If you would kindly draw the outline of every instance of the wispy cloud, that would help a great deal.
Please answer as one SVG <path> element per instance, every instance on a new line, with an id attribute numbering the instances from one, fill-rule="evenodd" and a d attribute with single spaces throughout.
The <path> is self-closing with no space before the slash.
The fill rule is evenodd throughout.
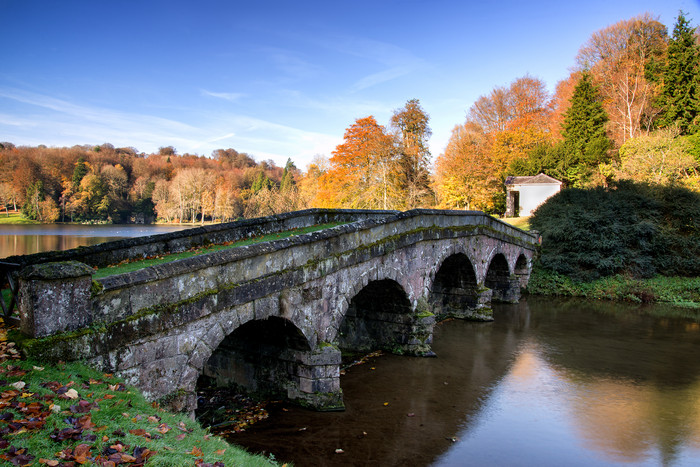
<path id="1" fill-rule="evenodd" d="M 356 57 L 368 62 L 364 68 L 379 67 L 379 71 L 370 74 L 356 81 L 351 88 L 352 91 L 358 91 L 405 76 L 415 71 L 428 66 L 427 62 L 406 49 L 390 43 L 357 37 L 342 37 L 335 41 L 326 41 L 322 45 L 340 53 Z"/>
<path id="2" fill-rule="evenodd" d="M 250 153 L 258 159 L 269 158 L 282 165 L 289 156 L 300 166 L 306 165 L 315 154 L 328 154 L 339 142 L 337 137 L 283 125 L 249 116 L 231 113 L 224 113 L 200 115 L 188 114 L 188 123 L 152 115 L 118 111 L 107 108 L 82 105 L 66 100 L 13 88 L 0 88 L 0 108 L 4 103 L 13 106 L 13 114 L 0 113 L 0 133 L 3 139 L 17 144 L 65 146 L 109 142 L 117 146 L 133 146 L 145 152 L 153 152 L 160 146 L 174 145 L 180 153 L 193 152 L 207 155 L 217 148 L 231 147 Z"/>
<path id="3" fill-rule="evenodd" d="M 246 95 L 242 93 L 222 92 L 216 92 L 208 91 L 203 89 L 200 91 L 202 95 L 216 98 L 226 100 L 232 102 L 238 101 Z"/>
<path id="4" fill-rule="evenodd" d="M 305 59 L 296 52 L 279 48 L 267 48 L 262 51 L 267 53 L 270 61 L 289 78 L 296 79 L 308 79 L 319 75 L 322 71 L 322 67 L 314 64 Z"/>

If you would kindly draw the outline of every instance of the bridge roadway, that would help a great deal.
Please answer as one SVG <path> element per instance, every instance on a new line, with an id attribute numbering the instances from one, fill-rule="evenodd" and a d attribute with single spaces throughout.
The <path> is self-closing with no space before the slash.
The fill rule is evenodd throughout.
<path id="1" fill-rule="evenodd" d="M 196 388 L 201 378 L 263 394 L 285 397 L 300 404 L 322 410 L 343 409 L 340 378 L 341 352 L 364 352 L 375 349 L 410 355 L 429 355 L 435 320 L 447 316 L 483 320 L 492 320 L 490 301 L 517 302 L 528 280 L 538 238 L 478 211 L 415 210 L 406 212 L 335 210 L 308 210 L 207 229 L 195 229 L 187 233 L 154 236 L 136 243 L 112 242 L 99 246 L 47 257 L 26 257 L 19 275 L 19 301 L 21 329 L 28 337 L 22 344 L 26 354 L 46 360 L 83 360 L 105 372 L 114 372 L 142 390 L 146 396 L 176 410 L 193 412 L 197 405 Z M 348 223 L 308 234 L 201 255 L 132 272 L 93 280 L 92 274 L 107 250 L 137 257 L 148 251 L 174 251 L 187 245 L 250 235 L 252 223 L 269 231 L 332 222 Z"/>

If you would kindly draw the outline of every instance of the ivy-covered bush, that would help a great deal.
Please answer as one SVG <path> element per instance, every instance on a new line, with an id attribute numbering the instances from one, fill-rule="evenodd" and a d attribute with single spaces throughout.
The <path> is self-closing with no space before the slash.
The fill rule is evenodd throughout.
<path id="1" fill-rule="evenodd" d="M 653 185 L 622 181 L 609 186 L 592 189 L 564 189 L 537 209 L 530 220 L 531 229 L 539 231 L 542 235 L 541 265 L 545 268 L 581 280 L 587 281 L 616 274 L 623 274 L 639 278 L 651 277 L 658 274 L 668 276 L 700 276 L 700 194 L 680 187 Z"/>

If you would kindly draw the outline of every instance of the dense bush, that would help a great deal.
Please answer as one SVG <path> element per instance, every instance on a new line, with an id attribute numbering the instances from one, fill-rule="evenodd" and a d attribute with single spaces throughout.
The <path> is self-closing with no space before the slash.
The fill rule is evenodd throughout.
<path id="1" fill-rule="evenodd" d="M 551 198 L 536 210 L 530 221 L 531 228 L 542 233 L 541 265 L 545 268 L 581 280 L 592 280 L 617 274 L 643 278 L 659 274 L 667 276 L 700 276 L 700 194 L 679 187 L 652 185 L 623 181 L 606 188 L 584 189 L 566 189 Z"/>

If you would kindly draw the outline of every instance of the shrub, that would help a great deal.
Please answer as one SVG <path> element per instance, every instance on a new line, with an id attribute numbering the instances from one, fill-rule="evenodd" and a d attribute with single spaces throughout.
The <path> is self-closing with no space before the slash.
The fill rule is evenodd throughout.
<path id="1" fill-rule="evenodd" d="M 531 229 L 541 232 L 543 241 L 540 260 L 543 267 L 579 280 L 588 281 L 617 274 L 640 278 L 651 277 L 657 274 L 669 276 L 700 276 L 700 194 L 680 187 L 653 185 L 622 181 L 607 187 L 599 187 L 592 189 L 564 189 L 536 210 L 530 220 Z"/>

